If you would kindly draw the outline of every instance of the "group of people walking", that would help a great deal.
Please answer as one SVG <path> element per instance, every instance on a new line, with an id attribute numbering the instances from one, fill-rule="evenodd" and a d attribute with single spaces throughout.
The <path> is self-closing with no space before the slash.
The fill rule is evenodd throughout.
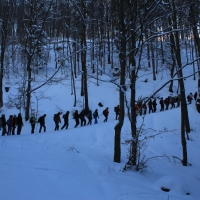
<path id="1" fill-rule="evenodd" d="M 141 100 L 137 102 L 135 107 L 136 113 L 136 114 L 143 115 L 147 114 L 147 112 L 150 113 L 155 113 L 157 110 L 157 98 L 153 98 L 155 99 L 151 99 L 146 103 L 145 103 Z M 160 107 L 160 111 L 162 111 L 174 108 L 178 108 L 180 105 L 181 99 L 179 94 L 178 96 L 172 97 L 174 96 L 169 96 L 164 99 L 162 97 L 158 99 L 159 101 Z M 195 94 L 190 93 L 187 97 L 188 104 L 192 104 L 191 103 L 194 97 L 195 101 L 197 97 L 197 92 L 195 92 Z M 147 110 L 148 107 L 148 112 Z"/>
<path id="2" fill-rule="evenodd" d="M 94 109 L 96 110 L 92 113 L 92 112 L 93 111 L 84 109 L 79 112 L 78 110 L 75 110 L 72 114 L 73 119 L 75 120 L 75 124 L 74 127 L 82 126 L 91 125 L 92 123 L 92 119 L 94 119 L 94 124 L 97 124 L 98 122 L 99 116 L 98 109 Z M 68 129 L 69 125 L 69 117 L 70 111 L 66 111 L 65 115 L 64 113 L 62 116 L 62 112 L 57 112 L 59 113 L 54 114 L 53 119 L 55 126 L 54 131 L 58 131 L 60 127 L 61 122 L 63 121 L 60 119 L 63 118 L 64 123 L 61 127 L 61 130 L 66 129 Z M 40 124 L 39 133 L 41 133 L 42 129 L 46 132 L 46 128 L 45 121 L 46 114 L 44 114 L 36 120 L 36 118 L 33 114 L 30 119 L 31 127 L 31 133 L 34 133 L 35 126 L 36 122 Z M 107 123 L 109 114 L 109 109 L 107 106 L 103 111 L 102 115 L 106 118 L 102 121 Z M 114 110 L 116 114 L 116 120 L 120 119 L 119 118 L 120 111 L 120 107 L 119 105 L 115 107 Z"/>
<path id="3" fill-rule="evenodd" d="M 19 116 L 14 115 L 10 115 L 7 120 L 5 114 L 2 114 L 0 118 L 0 131 L 2 128 L 2 136 L 7 135 L 5 134 L 10 135 L 16 135 L 14 134 L 20 135 L 21 133 L 22 128 L 23 124 L 23 122 L 22 117 L 20 112 L 18 115 Z M 16 128 L 17 128 L 17 132 L 15 133 Z"/>
<path id="4" fill-rule="evenodd" d="M 6 135 L 4 134 L 11 135 L 15 135 L 15 130 L 17 127 L 17 135 L 20 135 L 22 129 L 23 123 L 21 113 L 19 113 L 18 116 L 14 115 L 10 115 L 8 119 L 6 121 L 6 117 L 3 113 L 0 118 L 0 131 L 2 128 L 2 136 Z M 93 113 L 91 112 L 93 111 L 84 109 L 79 112 L 78 110 L 75 110 L 72 114 L 74 121 L 75 119 L 75 123 L 74 127 L 82 126 L 91 125 L 92 123 L 92 119 L 94 119 L 94 124 L 98 123 L 99 116 L 98 109 L 96 109 Z M 147 107 L 148 109 L 148 113 L 155 113 L 157 110 L 157 100 L 155 97 L 154 99 L 150 99 L 147 103 L 145 103 L 141 100 L 136 103 L 135 108 L 136 114 L 143 115 L 147 114 Z M 159 98 L 160 110 L 161 111 L 179 107 L 181 102 L 180 95 L 179 95 L 175 97 L 169 96 L 167 98 L 163 99 L 163 97 Z M 45 122 L 46 114 L 40 116 L 37 121 L 35 114 L 33 113 L 32 112 L 30 119 L 31 129 L 31 133 L 33 134 L 35 130 L 35 126 L 38 122 L 40 126 L 39 128 L 39 132 L 40 134 L 42 130 L 42 128 L 45 133 L 46 131 L 46 127 Z M 60 130 L 59 129 L 59 125 L 61 122 L 61 116 L 62 112 L 57 112 L 59 113 L 54 114 L 53 119 L 55 126 L 54 131 Z M 70 112 L 66 110 L 66 113 L 62 115 L 62 116 L 64 123 L 61 127 L 61 130 L 66 129 L 68 129 L 69 125 L 69 116 Z M 107 106 L 103 111 L 102 115 L 106 118 L 102 121 L 107 123 L 109 114 L 109 109 Z M 120 106 L 118 105 L 114 107 L 115 117 L 115 119 L 118 120 L 120 115 Z M 187 96 L 188 104 L 191 104 L 192 100 L 197 98 L 197 93 L 193 94 L 191 93 Z"/>

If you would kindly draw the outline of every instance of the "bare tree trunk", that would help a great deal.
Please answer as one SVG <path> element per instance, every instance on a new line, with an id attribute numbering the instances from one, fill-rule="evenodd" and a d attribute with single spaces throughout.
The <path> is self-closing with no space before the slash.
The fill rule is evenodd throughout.
<path id="1" fill-rule="evenodd" d="M 151 56 L 152 66 L 153 78 L 154 82 L 156 79 L 156 74 L 155 65 L 155 61 L 154 56 L 155 58 L 154 54 L 154 50 L 153 43 L 152 41 L 150 45 L 151 49 Z"/>
<path id="2" fill-rule="evenodd" d="M 182 68 L 181 53 L 179 37 L 179 34 L 176 30 L 174 33 L 174 38 L 175 42 L 174 46 L 176 57 L 178 68 L 179 72 L 178 73 L 180 87 L 181 95 L 181 135 L 182 149 L 183 157 L 182 162 L 183 166 L 187 166 L 188 161 L 187 154 L 187 147 L 185 135 L 185 131 L 188 132 L 190 128 L 191 127 L 188 127 L 189 122 L 187 106 L 185 94 L 185 90 L 183 77 Z M 176 8 L 174 0 L 172 0 L 172 6 L 173 14 L 172 19 L 175 31 L 176 29 L 177 31 L 177 19 Z"/>
<path id="3" fill-rule="evenodd" d="M 9 9 L 10 11 L 9 1 L 6 1 L 4 7 L 3 6 L 4 11 L 3 18 L 1 22 L 2 23 L 0 27 L 1 37 L 1 42 L 0 51 L 1 49 L 0 58 L 0 108 L 3 107 L 3 84 L 4 68 L 4 63 L 6 47 L 6 42 L 8 34 L 8 29 L 9 17 Z"/>
<path id="4" fill-rule="evenodd" d="M 124 14 L 124 7 L 123 0 L 120 0 L 120 12 L 119 16 L 120 20 L 120 30 L 121 34 L 120 41 L 120 52 L 119 56 L 121 72 L 120 79 L 120 112 L 119 121 L 115 127 L 115 131 L 114 150 L 114 162 L 118 162 L 119 163 L 121 159 L 121 148 L 120 143 L 121 135 L 121 131 L 124 121 L 124 90 L 126 90 L 125 85 L 125 78 L 126 60 L 126 48 L 125 33 Z"/>
<path id="5" fill-rule="evenodd" d="M 87 48 L 86 39 L 86 13 L 85 2 L 82 0 L 81 3 L 81 7 L 83 12 L 82 27 L 82 34 L 81 38 L 82 50 L 82 57 L 81 55 L 82 63 L 82 77 L 81 92 L 81 96 L 84 96 L 84 107 L 86 111 L 89 111 L 88 94 L 87 79 L 87 75 L 86 58 L 86 46 Z"/>

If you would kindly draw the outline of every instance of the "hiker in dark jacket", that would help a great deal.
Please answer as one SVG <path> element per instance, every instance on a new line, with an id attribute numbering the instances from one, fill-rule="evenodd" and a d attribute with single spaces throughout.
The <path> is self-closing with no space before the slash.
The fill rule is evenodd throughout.
<path id="1" fill-rule="evenodd" d="M 68 117 L 69 119 L 69 113 L 71 112 L 67 111 L 66 114 L 63 115 L 64 121 L 64 125 L 60 128 L 63 129 L 66 127 L 66 129 L 68 129 L 69 121 Z"/>
<path id="2" fill-rule="evenodd" d="M 115 107 L 114 110 L 116 115 L 115 119 L 118 120 L 119 119 L 120 111 L 120 105 L 119 105 Z"/>
<path id="3" fill-rule="evenodd" d="M 167 97 L 164 101 L 165 107 L 166 105 L 165 110 L 168 110 L 169 104 L 169 98 Z"/>
<path id="4" fill-rule="evenodd" d="M 12 135 L 15 135 L 15 131 L 17 120 L 17 119 L 16 115 L 13 115 L 13 124 L 12 131 Z"/>
<path id="5" fill-rule="evenodd" d="M 55 116 L 54 120 L 55 124 L 55 128 L 54 131 L 59 130 L 59 123 L 61 123 L 60 114 L 62 113 L 58 112 Z"/>
<path id="6" fill-rule="evenodd" d="M 108 108 L 109 110 L 108 106 L 103 112 L 103 114 L 105 117 L 104 121 L 102 122 L 107 122 L 109 113 L 109 112 Z"/>
<path id="7" fill-rule="evenodd" d="M 188 104 L 191 104 L 193 99 L 193 94 L 191 93 L 187 96 Z"/>
<path id="8" fill-rule="evenodd" d="M 33 134 L 35 129 L 35 125 L 37 121 L 35 116 L 33 113 L 30 119 L 31 129 L 31 134 Z"/>
<path id="9" fill-rule="evenodd" d="M 13 121 L 13 117 L 14 116 L 10 115 L 8 121 L 7 119 L 8 133 L 6 134 L 11 135 L 12 133 Z"/>
<path id="10" fill-rule="evenodd" d="M 6 122 L 6 119 L 5 114 L 2 114 L 1 118 L 2 128 L 2 135 L 3 137 L 6 133 L 7 135 L 6 124 L 7 126 Z"/>
<path id="11" fill-rule="evenodd" d="M 73 114 L 73 120 L 74 118 L 76 123 L 74 127 L 76 128 L 79 124 L 79 117 L 78 110 L 75 110 Z"/>
<path id="12" fill-rule="evenodd" d="M 93 111 L 89 110 L 86 116 L 88 118 L 88 122 L 87 125 L 91 124 L 90 125 L 93 123 L 92 122 L 92 112 Z"/>
<path id="13" fill-rule="evenodd" d="M 22 117 L 20 112 L 17 117 L 17 135 L 20 135 L 21 133 L 22 128 L 23 124 L 23 122 Z"/>
<path id="14" fill-rule="evenodd" d="M 39 133 L 41 133 L 42 127 L 44 128 L 44 132 L 46 132 L 45 120 L 46 114 L 42 115 L 44 116 L 39 117 L 38 122 L 39 124 L 40 122 L 40 126 Z"/>
<path id="15" fill-rule="evenodd" d="M 156 108 L 157 105 L 156 98 L 155 98 L 152 103 L 153 109 L 154 114 L 155 113 L 157 109 Z"/>
<path id="16" fill-rule="evenodd" d="M 163 97 L 161 97 L 160 102 L 159 102 L 161 107 L 160 111 L 164 111 L 164 104 Z"/>
<path id="17" fill-rule="evenodd" d="M 99 118 L 98 111 L 98 109 L 96 109 L 93 114 L 94 119 L 94 121 L 95 119 L 94 124 L 97 124 L 98 123 L 97 118 Z"/>
<path id="18" fill-rule="evenodd" d="M 151 98 L 148 103 L 149 113 L 152 112 L 153 112 L 153 104 Z"/>
<path id="19" fill-rule="evenodd" d="M 82 110 L 79 115 L 79 117 L 81 121 L 81 126 L 85 126 L 86 124 L 85 114 L 85 110 Z"/>
<path id="20" fill-rule="evenodd" d="M 176 103 L 176 107 L 177 109 L 180 105 L 181 98 L 180 97 L 180 93 L 176 98 L 176 100 L 175 100 L 177 104 Z"/>

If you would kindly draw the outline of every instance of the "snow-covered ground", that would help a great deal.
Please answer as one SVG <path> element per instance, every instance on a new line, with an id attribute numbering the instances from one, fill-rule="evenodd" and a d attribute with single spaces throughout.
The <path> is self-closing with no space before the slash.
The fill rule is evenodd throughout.
<path id="1" fill-rule="evenodd" d="M 88 85 L 90 110 L 94 111 L 98 107 L 100 117 L 98 123 L 83 127 L 74 128 L 75 122 L 71 115 L 74 109 L 82 110 L 82 105 L 83 97 L 80 97 L 80 82 L 78 78 L 76 81 L 77 91 L 77 107 L 73 108 L 74 97 L 71 93 L 70 80 L 65 81 L 66 84 L 60 84 L 42 87 L 33 95 L 32 102 L 32 108 L 38 108 L 38 116 L 46 114 L 46 122 L 47 132 L 38 133 L 39 125 L 36 126 L 35 134 L 31 134 L 31 128 L 30 123 L 24 120 L 24 124 L 21 135 L 8 136 L 0 137 L 0 199 L 5 200 L 65 200 L 77 200 L 81 199 L 88 200 L 100 199 L 107 200 L 128 199 L 133 200 L 153 200 L 157 199 L 162 200 L 200 200 L 200 129 L 199 114 L 196 110 L 194 101 L 188 107 L 190 123 L 192 131 L 189 135 L 190 140 L 187 140 L 188 160 L 190 165 L 184 168 L 178 159 L 173 159 L 173 156 L 182 159 L 182 152 L 180 132 L 180 107 L 162 112 L 159 111 L 160 107 L 159 102 L 156 113 L 146 115 L 143 126 L 143 133 L 149 135 L 157 135 L 149 140 L 144 153 L 147 159 L 155 157 L 155 159 L 150 159 L 146 170 L 138 172 L 134 170 L 122 172 L 123 167 L 126 165 L 129 146 L 124 142 L 131 138 L 130 133 L 130 124 L 127 117 L 126 117 L 122 131 L 121 140 L 121 163 L 117 163 L 113 162 L 114 150 L 114 127 L 117 122 L 115 119 L 114 108 L 119 102 L 118 89 L 114 84 L 106 82 L 100 82 L 100 86 L 96 86 L 95 81 L 90 80 Z M 167 80 L 167 76 L 161 80 L 158 76 L 158 81 L 151 81 L 150 74 L 149 82 L 137 81 L 137 96 L 148 96 L 163 83 Z M 68 130 L 54 131 L 53 114 L 61 111 L 65 112 L 70 111 L 69 127 Z M 191 79 L 185 80 L 186 94 L 193 93 L 197 90 L 197 82 Z M 105 107 L 109 107 L 110 112 L 107 124 L 103 122 L 103 118 L 102 112 Z M 2 112 L 8 116 L 12 114 L 18 114 L 18 110 L 5 108 Z M 169 96 L 168 87 L 166 87 L 157 95 L 165 97 Z M 138 117 L 138 128 L 142 122 L 142 117 Z M 161 188 L 170 188 L 169 192 L 162 191 Z M 102 108 L 98 106 L 98 102 L 102 102 L 104 106 Z M 40 91 L 44 91 L 43 96 L 40 96 Z M 12 92 L 12 87 L 10 91 L 4 95 L 7 95 Z M 24 111 L 22 115 L 24 118 Z"/>

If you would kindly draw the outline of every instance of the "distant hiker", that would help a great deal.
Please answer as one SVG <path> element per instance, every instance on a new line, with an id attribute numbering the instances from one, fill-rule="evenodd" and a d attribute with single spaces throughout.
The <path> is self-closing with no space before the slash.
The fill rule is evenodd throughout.
<path id="1" fill-rule="evenodd" d="M 151 98 L 148 103 L 149 113 L 152 112 L 153 112 L 153 104 Z"/>
<path id="2" fill-rule="evenodd" d="M 175 101 L 177 104 L 176 103 L 176 107 L 177 109 L 180 105 L 181 97 L 180 99 L 180 94 L 176 97 Z"/>
<path id="3" fill-rule="evenodd" d="M 54 118 L 53 118 L 55 123 L 55 127 L 54 131 L 59 130 L 59 123 L 61 123 L 60 114 L 62 113 L 58 112 L 57 114 L 54 114 Z"/>
<path id="4" fill-rule="evenodd" d="M 147 109 L 147 107 L 145 101 L 142 105 L 143 115 L 146 115 Z"/>
<path id="5" fill-rule="evenodd" d="M 155 98 L 152 103 L 153 109 L 154 114 L 155 113 L 157 109 L 156 108 L 157 105 L 156 98 Z"/>
<path id="6" fill-rule="evenodd" d="M 80 112 L 79 117 L 81 121 L 81 126 L 85 126 L 86 125 L 86 121 L 85 117 L 86 113 L 85 109 L 84 109 Z"/>
<path id="7" fill-rule="evenodd" d="M 13 115 L 13 124 L 12 131 L 12 135 L 15 135 L 15 131 L 17 120 L 17 119 L 16 115 Z"/>
<path id="8" fill-rule="evenodd" d="M 93 111 L 89 110 L 86 115 L 87 119 L 88 117 L 88 121 L 87 125 L 91 124 L 90 125 L 93 123 L 92 122 L 92 112 Z"/>
<path id="9" fill-rule="evenodd" d="M 31 134 L 33 134 L 35 129 L 35 125 L 37 122 L 36 118 L 34 114 L 33 113 L 30 119 L 31 129 Z"/>
<path id="10" fill-rule="evenodd" d="M 160 110 L 160 111 L 164 111 L 164 104 L 163 97 L 161 97 L 160 102 L 159 102 L 161 107 Z"/>
<path id="11" fill-rule="evenodd" d="M 188 104 L 192 104 L 191 103 L 193 99 L 193 96 L 191 92 L 187 97 L 188 103 Z"/>
<path id="12" fill-rule="evenodd" d="M 94 119 L 94 121 L 95 119 L 94 124 L 97 124 L 98 123 L 97 118 L 99 118 L 98 111 L 98 109 L 96 109 L 93 114 Z"/>
<path id="13" fill-rule="evenodd" d="M 60 128 L 63 129 L 66 127 L 66 129 L 68 129 L 69 123 L 69 113 L 71 112 L 67 111 L 63 116 L 64 121 L 64 125 Z"/>
<path id="14" fill-rule="evenodd" d="M 21 133 L 22 128 L 23 124 L 23 122 L 22 117 L 20 112 L 17 117 L 17 135 L 20 135 Z"/>
<path id="15" fill-rule="evenodd" d="M 46 132 L 45 120 L 46 114 L 42 115 L 44 116 L 39 117 L 38 122 L 39 123 L 40 123 L 39 133 L 41 133 L 42 128 L 44 128 L 44 132 Z"/>
<path id="16" fill-rule="evenodd" d="M 194 96 L 195 102 L 197 98 L 197 91 L 196 93 L 195 91 Z"/>
<path id="17" fill-rule="evenodd" d="M 76 123 L 74 127 L 76 128 L 79 124 L 80 122 L 79 121 L 79 117 L 78 110 L 75 110 L 73 114 L 73 120 L 74 118 Z"/>
<path id="18" fill-rule="evenodd" d="M 136 115 L 138 115 L 140 107 L 139 109 L 139 107 L 138 103 L 136 103 L 135 108 Z"/>
<path id="19" fill-rule="evenodd" d="M 3 137 L 6 133 L 7 135 L 6 124 L 7 126 L 6 122 L 6 119 L 5 114 L 2 114 L 1 118 L 2 126 L 2 135 Z"/>
<path id="20" fill-rule="evenodd" d="M 107 122 L 109 113 L 109 112 L 108 108 L 109 110 L 108 106 L 104 111 L 103 109 L 103 114 L 105 118 L 103 122 Z"/>
<path id="21" fill-rule="evenodd" d="M 165 110 L 168 110 L 169 104 L 169 98 L 167 97 L 164 101 L 166 108 L 165 106 Z"/>
<path id="22" fill-rule="evenodd" d="M 114 111 L 116 115 L 116 118 L 114 119 L 118 120 L 119 119 L 120 111 L 120 105 L 114 107 Z"/>
<path id="23" fill-rule="evenodd" d="M 171 107 L 170 109 L 175 108 L 175 97 L 171 97 L 170 101 Z"/>
<path id="24" fill-rule="evenodd" d="M 7 121 L 8 130 L 7 134 L 10 135 L 11 135 L 12 131 L 13 123 L 13 117 L 14 116 L 10 115 Z"/>

